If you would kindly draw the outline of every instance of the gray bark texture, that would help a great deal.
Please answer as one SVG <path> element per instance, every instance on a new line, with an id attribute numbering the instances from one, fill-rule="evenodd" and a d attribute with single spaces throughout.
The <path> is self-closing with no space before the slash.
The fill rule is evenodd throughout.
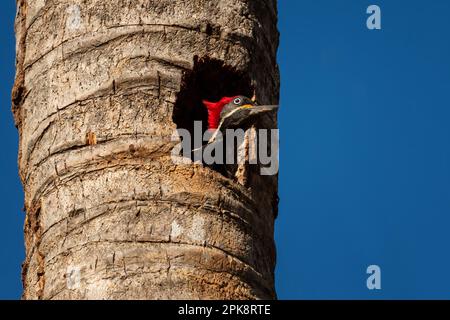
<path id="1" fill-rule="evenodd" d="M 207 59 L 223 62 L 223 67 L 249 76 L 251 86 L 242 90 L 255 90 L 260 103 L 274 104 L 278 101 L 279 83 L 276 55 L 278 41 L 276 0 L 17 0 L 16 33 L 16 79 L 12 94 L 12 107 L 20 137 L 19 154 L 19 172 L 24 187 L 26 217 L 24 226 L 26 253 L 23 269 L 23 299 L 276 299 L 274 284 L 275 249 L 273 235 L 276 212 L 277 177 L 265 177 L 240 168 L 236 179 L 230 179 L 202 165 L 176 165 L 169 155 L 175 143 L 170 139 L 178 124 L 174 120 L 174 108 L 177 103 L 188 120 L 190 109 L 183 110 L 183 104 L 178 100 L 187 75 L 194 70 L 196 61 Z"/>

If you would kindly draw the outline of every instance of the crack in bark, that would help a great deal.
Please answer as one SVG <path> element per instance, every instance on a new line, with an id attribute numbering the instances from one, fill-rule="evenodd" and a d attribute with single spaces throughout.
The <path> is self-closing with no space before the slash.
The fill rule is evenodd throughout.
<path id="1" fill-rule="evenodd" d="M 92 44 L 79 47 L 75 50 L 69 53 L 64 55 L 63 60 L 65 60 L 79 54 L 85 54 L 93 50 L 95 50 L 105 46 L 112 42 L 122 40 L 133 37 L 137 35 L 155 33 L 159 33 L 158 27 L 168 28 L 172 28 L 175 30 L 182 30 L 199 33 L 204 33 L 200 31 L 200 27 L 191 27 L 175 25 L 155 24 L 144 24 L 140 25 L 136 24 L 132 24 L 128 25 L 122 25 L 108 28 L 105 30 L 122 29 L 133 27 L 137 29 L 137 30 L 132 31 L 109 38 L 99 43 L 94 44 L 95 40 L 91 40 Z M 68 39 L 63 40 L 57 45 L 48 50 L 38 57 L 26 63 L 24 70 L 28 70 L 35 64 L 40 61 L 52 52 L 58 49 L 66 44 L 79 39 L 80 38 L 84 38 L 90 33 L 85 33 Z M 245 41 L 252 41 L 252 38 L 237 34 L 232 36 L 239 40 L 225 39 L 217 36 L 216 39 L 228 42 L 234 44 L 245 43 Z M 189 68 L 189 65 L 175 65 L 180 68 L 185 69 Z M 152 28 L 156 28 L 153 31 Z M 215 38 L 210 36 L 208 37 Z"/>
<path id="2" fill-rule="evenodd" d="M 46 260 L 46 264 L 53 264 L 55 260 L 62 256 L 69 254 L 73 254 L 89 247 L 104 243 L 121 244 L 134 244 L 138 246 L 151 244 L 168 245 L 175 245 L 178 247 L 184 247 L 193 249 L 196 248 L 200 248 L 203 250 L 208 250 L 214 253 L 228 257 L 248 269 L 248 273 L 257 279 L 260 284 L 262 283 L 269 291 L 273 291 L 273 283 L 269 284 L 261 273 L 255 269 L 252 265 L 230 252 L 221 248 L 210 245 L 201 245 L 190 243 L 173 243 L 166 241 L 154 241 L 148 240 L 144 241 L 108 240 L 98 240 L 96 241 L 91 241 L 68 248 L 51 257 Z M 232 269 L 225 270 L 225 267 L 221 270 L 210 268 L 206 264 L 201 264 L 202 268 L 211 272 L 226 273 L 239 277 L 243 277 L 242 273 L 236 272 Z M 107 268 L 103 269 L 98 269 L 98 273 L 107 269 Z M 185 268 L 189 268 L 188 263 L 182 267 Z"/>
<path id="3" fill-rule="evenodd" d="M 62 107 L 51 113 L 40 121 L 41 124 L 47 122 L 48 120 L 57 116 L 59 117 L 60 112 L 64 110 L 70 109 L 72 107 L 77 107 L 86 102 L 91 101 L 98 99 L 110 98 L 114 96 L 119 97 L 124 97 L 132 95 L 134 93 L 122 94 L 118 95 L 113 89 L 112 94 L 108 93 L 104 95 L 94 95 L 98 92 L 105 91 L 102 87 L 101 89 L 93 93 L 94 96 L 81 99 L 75 101 Z M 29 167 L 30 159 L 32 155 L 35 150 L 37 145 L 42 139 L 45 134 L 49 130 L 51 126 L 56 124 L 56 119 L 52 119 L 47 124 L 38 135 L 38 136 L 31 141 L 28 147 L 27 156 L 25 161 L 26 163 L 25 167 Z M 33 166 L 37 167 L 41 165 L 45 160 L 53 155 L 72 150 L 75 146 L 82 147 L 85 145 L 83 144 L 75 144 L 74 146 L 55 152 L 49 154 L 46 158 L 42 159 L 36 164 Z M 143 85 L 141 86 L 134 86 L 133 89 L 149 88 L 149 85 Z M 162 85 L 160 85 L 160 88 L 173 89 L 173 88 Z M 39 126 L 33 131 L 33 135 L 38 130 Z M 157 88 L 155 86 L 150 88 Z M 122 136 L 128 136 L 127 134 Z"/>
<path id="4" fill-rule="evenodd" d="M 18 36 L 16 63 L 16 76 L 14 84 L 12 91 L 12 109 L 15 121 L 16 127 L 21 128 L 22 115 L 18 113 L 23 102 L 23 97 L 25 90 L 25 68 L 26 46 L 26 38 L 27 34 L 26 29 L 27 5 L 26 0 L 17 0 L 17 6 L 19 11 L 18 15 L 19 19 L 15 26 L 16 32 Z"/>
<path id="5" fill-rule="evenodd" d="M 73 212 L 84 213 L 91 210 L 99 210 L 104 207 L 107 207 L 103 211 L 84 220 L 69 230 L 65 235 L 67 236 L 99 218 L 117 211 L 117 206 L 112 210 L 108 207 L 112 204 L 125 204 L 119 209 L 129 208 L 133 206 L 140 207 L 147 207 L 149 201 L 156 204 L 161 203 L 174 205 L 175 204 L 181 207 L 185 207 L 192 206 L 193 203 L 176 200 L 172 198 L 163 199 L 163 198 L 150 197 L 144 200 L 140 199 L 138 204 L 136 204 L 136 200 L 132 199 L 122 199 L 118 201 L 109 201 L 93 207 L 88 208 L 76 209 L 68 213 L 69 216 L 55 222 L 42 231 L 42 238 L 53 228 L 61 224 L 66 223 L 72 218 L 71 213 Z M 261 231 L 255 228 L 253 224 L 246 220 L 241 216 L 236 214 L 232 215 L 224 213 L 223 209 L 219 207 L 203 209 L 201 205 L 196 209 L 200 212 L 207 213 L 213 213 L 223 215 L 231 220 L 236 222 L 238 225 L 243 226 L 251 230 L 251 233 L 258 238 L 264 238 L 264 233 L 257 232 Z M 222 228 L 225 220 L 221 217 Z M 169 242 L 173 242 L 172 241 L 169 234 Z M 249 215 L 250 211 L 245 213 Z M 231 213 L 231 210 L 226 212 Z"/>
<path id="6" fill-rule="evenodd" d="M 30 261 L 36 252 L 37 255 L 36 259 L 37 263 L 36 273 L 37 279 L 37 285 L 36 296 L 38 300 L 43 299 L 45 286 L 45 256 L 40 249 L 42 238 L 41 211 L 41 202 L 39 201 L 31 207 L 26 209 L 25 236 L 28 251 L 32 254 L 27 255 L 22 267 L 22 278 L 24 290 L 24 296 L 26 295 L 28 287 L 28 282 L 25 280 L 28 274 Z M 30 247 L 31 242 L 33 244 L 31 248 Z"/>
<path id="7" fill-rule="evenodd" d="M 82 143 L 75 143 L 64 148 L 51 152 L 37 163 L 33 164 L 33 168 L 37 169 L 44 163 L 48 161 L 51 162 L 54 157 L 72 152 L 91 150 L 94 146 L 98 148 L 104 145 L 112 144 L 120 141 L 127 140 L 133 140 L 137 137 L 134 133 L 130 134 L 117 135 L 113 138 L 103 138 L 96 140 L 96 144 L 90 144 L 86 142 Z M 162 149 L 168 145 L 160 145 L 160 148 L 153 150 L 148 150 L 149 154 L 141 155 L 135 152 L 133 153 L 126 151 L 121 150 L 115 153 L 111 153 L 106 156 L 101 157 L 100 155 L 96 155 L 102 158 L 102 160 L 110 161 L 111 158 L 130 158 L 130 155 L 136 154 L 137 156 L 132 158 L 141 159 L 145 156 L 155 155 L 155 157 L 147 159 L 154 159 L 158 156 L 165 154 Z M 96 162 L 89 158 L 82 162 L 76 164 L 79 166 L 86 166 L 89 162 L 93 162 L 92 166 L 93 165 L 99 165 L 101 161 Z M 29 170 L 27 174 L 26 180 L 24 180 L 24 184 L 28 184 L 30 178 L 34 172 L 34 170 Z M 152 137 L 150 136 L 138 136 L 138 138 Z M 126 139 L 128 138 L 134 138 L 132 139 Z M 169 141 L 168 137 L 166 140 Z"/>

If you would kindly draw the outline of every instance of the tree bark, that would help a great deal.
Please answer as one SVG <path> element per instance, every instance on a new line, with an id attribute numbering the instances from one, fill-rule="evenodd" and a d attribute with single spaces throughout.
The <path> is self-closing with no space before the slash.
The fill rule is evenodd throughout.
<path id="1" fill-rule="evenodd" d="M 219 173 L 200 165 L 175 165 L 169 155 L 176 142 L 171 141 L 172 132 L 177 128 L 173 114 L 185 76 L 194 70 L 196 61 L 205 58 L 222 61 L 225 66 L 247 75 L 261 103 L 277 104 L 279 84 L 276 56 L 278 38 L 275 0 L 18 0 L 16 22 L 17 52 L 16 79 L 12 95 L 14 117 L 20 134 L 19 169 L 24 188 L 26 217 L 25 224 L 26 259 L 23 265 L 23 299 L 276 299 L 274 284 L 275 251 L 273 233 L 276 210 L 277 177 L 264 177 L 251 173 L 246 183 L 226 178 Z"/>

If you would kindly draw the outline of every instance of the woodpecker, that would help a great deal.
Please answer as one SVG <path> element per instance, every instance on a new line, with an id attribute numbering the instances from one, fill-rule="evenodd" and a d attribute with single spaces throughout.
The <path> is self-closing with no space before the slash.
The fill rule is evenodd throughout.
<path id="1" fill-rule="evenodd" d="M 212 102 L 204 100 L 202 101 L 208 112 L 208 129 L 210 137 L 207 143 L 202 146 L 192 150 L 195 159 L 201 158 L 204 154 L 204 152 L 210 145 L 215 150 L 223 148 L 222 155 L 231 153 L 232 157 L 236 156 L 235 149 L 231 150 L 226 148 L 227 129 L 246 129 L 255 123 L 262 116 L 278 109 L 278 105 L 258 105 L 255 100 L 241 95 L 230 97 L 224 97 L 216 102 Z M 237 163 L 228 163 L 224 164 L 224 158 L 221 163 L 202 163 L 208 166 L 228 177 L 233 178 L 237 168 Z"/>
<path id="2" fill-rule="evenodd" d="M 229 97 L 224 97 L 217 102 L 212 102 L 203 100 L 203 103 L 207 109 L 208 113 L 208 129 L 214 131 L 214 133 L 209 141 L 209 143 L 214 141 L 219 131 L 225 133 L 225 129 L 240 128 L 253 124 L 262 115 L 269 113 L 278 109 L 278 105 L 258 105 L 255 101 L 255 99 L 250 99 L 247 97 L 240 95 L 239 96 Z"/>

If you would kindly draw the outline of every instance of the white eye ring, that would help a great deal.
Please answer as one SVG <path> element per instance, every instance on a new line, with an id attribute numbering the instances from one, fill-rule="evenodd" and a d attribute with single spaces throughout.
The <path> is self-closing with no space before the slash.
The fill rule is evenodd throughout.
<path id="1" fill-rule="evenodd" d="M 233 103 L 236 105 L 240 105 L 242 101 L 242 99 L 241 98 L 238 98 L 234 99 Z"/>

